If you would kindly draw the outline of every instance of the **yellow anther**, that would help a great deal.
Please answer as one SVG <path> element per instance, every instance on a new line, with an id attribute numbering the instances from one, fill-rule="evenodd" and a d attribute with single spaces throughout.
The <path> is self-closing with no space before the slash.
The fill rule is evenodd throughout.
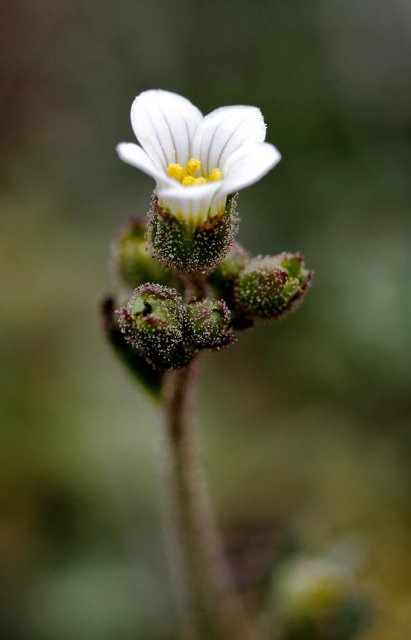
<path id="1" fill-rule="evenodd" d="M 208 181 L 218 181 L 222 179 L 222 173 L 219 168 L 215 168 L 209 173 L 208 177 Z"/>
<path id="2" fill-rule="evenodd" d="M 184 176 L 181 182 L 183 185 L 187 186 L 194 185 L 196 182 L 196 178 L 190 175 L 185 175 L 187 176 Z"/>
<path id="3" fill-rule="evenodd" d="M 186 168 L 177 163 L 168 165 L 167 170 L 167 175 L 176 180 L 185 186 L 205 184 L 210 181 L 217 181 L 222 179 L 222 173 L 218 168 L 214 168 L 210 173 L 208 177 L 206 178 L 202 176 L 196 177 L 195 174 L 201 171 L 201 161 L 196 158 L 191 158 L 188 162 Z"/>
<path id="4" fill-rule="evenodd" d="M 201 169 L 201 161 L 196 158 L 192 158 L 188 161 L 187 165 L 187 169 L 189 174 L 193 176 Z"/>
<path id="5" fill-rule="evenodd" d="M 185 186 L 191 186 L 195 185 L 206 184 L 207 180 L 203 177 L 198 177 L 198 178 L 188 175 L 183 178 L 182 183 Z"/>
<path id="6" fill-rule="evenodd" d="M 179 164 L 170 164 L 167 169 L 167 174 L 171 177 L 181 182 L 184 177 L 185 177 L 187 173 L 186 169 Z"/>

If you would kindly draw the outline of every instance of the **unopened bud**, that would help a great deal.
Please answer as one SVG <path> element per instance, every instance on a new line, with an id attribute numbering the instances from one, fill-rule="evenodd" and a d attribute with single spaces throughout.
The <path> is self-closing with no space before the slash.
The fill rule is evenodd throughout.
<path id="1" fill-rule="evenodd" d="M 115 270 L 123 284 L 128 288 L 133 289 L 146 282 L 155 282 L 166 285 L 171 285 L 173 277 L 171 273 L 161 264 L 151 256 L 146 236 L 147 232 L 147 227 L 144 221 L 138 218 L 132 218 L 124 227 L 113 245 L 113 260 Z"/>
<path id="2" fill-rule="evenodd" d="M 161 285 L 148 283 L 140 286 L 135 290 L 128 303 L 118 311 L 120 327 L 129 343 L 138 349 L 154 367 L 161 369 L 175 368 L 186 364 L 189 356 L 184 348 L 183 331 L 186 315 L 184 302 L 176 290 Z"/>
<path id="3" fill-rule="evenodd" d="M 247 317 L 253 318 L 270 319 L 278 318 L 295 309 L 302 300 L 311 283 L 313 274 L 304 267 L 303 257 L 298 254 L 284 253 L 274 257 L 269 256 L 253 258 L 244 268 L 234 289 L 234 297 L 237 308 Z"/>
<path id="4" fill-rule="evenodd" d="M 234 334 L 230 333 L 230 326 L 231 322 L 229 309 L 223 300 L 218 300 L 207 299 L 190 303 L 187 307 L 187 332 L 188 338 L 191 344 L 198 349 L 218 349 L 227 346 L 235 340 Z"/>
<path id="5" fill-rule="evenodd" d="M 237 215 L 236 198 L 234 195 L 228 202 L 224 211 L 199 224 L 189 224 L 185 221 L 180 220 L 160 207 L 157 198 L 153 196 L 151 209 L 149 215 L 148 236 L 153 256 L 167 266 L 184 273 L 193 274 L 197 273 L 204 274 L 215 268 L 228 252 L 235 232 L 237 228 Z"/>

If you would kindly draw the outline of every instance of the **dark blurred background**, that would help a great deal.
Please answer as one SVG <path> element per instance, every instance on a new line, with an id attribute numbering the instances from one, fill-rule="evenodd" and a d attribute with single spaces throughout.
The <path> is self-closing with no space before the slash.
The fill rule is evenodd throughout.
<path id="1" fill-rule="evenodd" d="M 241 240 L 255 254 L 299 249 L 316 273 L 315 284 L 301 310 L 283 323 L 258 327 L 227 352 L 205 356 L 198 419 L 207 470 L 222 523 L 227 530 L 273 528 L 290 532 L 307 551 L 317 554 L 341 543 L 355 550 L 361 582 L 372 596 L 377 616 L 365 640 L 403 640 L 411 635 L 411 466 L 411 298 L 409 292 L 411 221 L 411 4 L 405 0 L 327 0 L 192 2 L 2 0 L 0 12 L 0 134 L 1 390 L 2 410 L 0 559 L 2 576 L 2 638 L 9 640 L 168 640 L 174 634 L 175 616 L 162 530 L 161 419 L 158 408 L 136 387 L 111 352 L 98 328 L 97 300 L 114 287 L 108 266 L 111 237 L 129 216 L 146 212 L 152 185 L 149 178 L 118 161 L 114 148 L 119 140 L 133 140 L 128 114 L 133 96 L 148 88 L 170 89 L 189 97 L 205 113 L 223 104 L 255 104 L 261 108 L 268 126 L 268 140 L 280 148 L 284 160 L 261 182 L 240 194 Z"/>

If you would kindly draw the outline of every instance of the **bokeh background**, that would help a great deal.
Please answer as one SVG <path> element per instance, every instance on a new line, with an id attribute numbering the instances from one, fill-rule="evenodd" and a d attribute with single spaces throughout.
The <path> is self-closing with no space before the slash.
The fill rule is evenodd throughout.
<path id="1" fill-rule="evenodd" d="M 205 356 L 198 420 L 207 472 L 223 526 L 228 532 L 276 531 L 290 536 L 310 553 L 321 554 L 341 545 L 356 559 L 360 581 L 374 602 L 375 620 L 364 636 L 367 640 L 403 640 L 411 635 L 411 435 L 411 298 L 409 294 L 411 263 L 411 5 L 405 0 L 292 0 L 180 2 L 127 0 L 109 1 L 2 0 L 0 11 L 0 110 L 1 436 L 1 637 L 8 640 L 167 640 L 174 637 L 176 622 L 162 530 L 161 421 L 160 412 L 115 359 L 99 330 L 97 310 L 99 298 L 114 288 L 108 265 L 110 240 L 128 216 L 145 213 L 152 186 L 149 178 L 118 161 L 113 147 L 120 140 L 133 140 L 129 119 L 130 102 L 142 89 L 162 87 L 186 95 L 205 112 L 224 104 L 256 104 L 263 110 L 270 140 L 283 152 L 283 162 L 263 180 L 240 195 L 241 240 L 253 253 L 303 252 L 316 274 L 314 288 L 298 313 L 283 323 L 258 327 L 227 352 Z"/>

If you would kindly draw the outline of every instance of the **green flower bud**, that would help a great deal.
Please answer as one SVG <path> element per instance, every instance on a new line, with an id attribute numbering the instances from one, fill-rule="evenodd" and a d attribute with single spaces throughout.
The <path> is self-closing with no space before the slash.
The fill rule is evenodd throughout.
<path id="1" fill-rule="evenodd" d="M 124 226 L 114 244 L 112 249 L 114 267 L 115 271 L 124 285 L 131 289 L 133 289 L 146 282 L 155 282 L 166 285 L 173 284 L 173 276 L 167 269 L 151 256 L 146 237 L 147 231 L 147 227 L 144 221 L 139 218 L 133 218 Z"/>
<path id="2" fill-rule="evenodd" d="M 134 292 L 127 304 L 118 311 L 119 317 L 119 324 L 126 339 L 133 347 L 137 348 L 154 367 L 161 370 L 183 366 L 191 359 L 192 355 L 189 350 L 185 349 L 183 329 L 186 321 L 186 310 L 183 300 L 175 289 L 156 284 L 147 283 L 138 287 Z"/>
<path id="3" fill-rule="evenodd" d="M 353 576 L 337 562 L 325 557 L 315 558 L 299 557 L 285 563 L 276 576 L 272 592 L 277 611 L 283 620 L 286 631 L 285 636 L 288 640 L 303 638 L 310 640 L 349 640 L 357 636 L 358 632 L 363 626 L 368 617 L 369 609 L 368 603 L 355 587 Z"/>
<path id="4" fill-rule="evenodd" d="M 113 298 L 108 297 L 101 302 L 100 310 L 103 329 L 108 339 L 114 350 L 130 371 L 138 380 L 142 385 L 154 398 L 159 399 L 161 390 L 162 380 L 162 373 L 151 366 L 140 352 L 128 343 L 119 326 L 118 318 L 115 314 L 115 303 Z"/>
<path id="5" fill-rule="evenodd" d="M 299 254 L 283 253 L 277 256 L 256 257 L 247 264 L 234 287 L 234 299 L 237 310 L 246 317 L 251 318 L 272 319 L 282 317 L 293 310 L 300 304 L 312 281 L 313 274 L 304 267 L 303 257 Z"/>
<path id="6" fill-rule="evenodd" d="M 225 347 L 232 343 L 235 339 L 234 335 L 229 331 L 231 323 L 230 313 L 228 308 L 223 300 L 218 300 L 206 299 L 204 300 L 190 303 L 187 307 L 187 336 L 192 345 L 198 349 L 217 349 Z"/>
<path id="7" fill-rule="evenodd" d="M 153 256 L 168 267 L 189 274 L 199 273 L 204 274 L 213 269 L 226 255 L 231 245 L 238 224 L 237 213 L 237 199 L 234 195 L 227 203 L 225 210 L 221 213 L 198 225 L 190 224 L 177 218 L 161 208 L 156 197 L 153 197 L 149 215 L 148 236 Z"/>

